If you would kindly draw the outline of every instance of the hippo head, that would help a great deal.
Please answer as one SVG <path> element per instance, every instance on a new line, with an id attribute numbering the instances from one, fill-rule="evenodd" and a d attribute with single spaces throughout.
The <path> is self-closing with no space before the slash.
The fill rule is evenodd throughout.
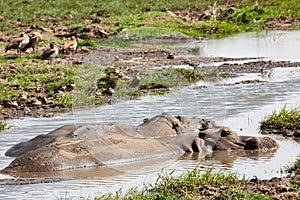
<path id="1" fill-rule="evenodd" d="M 195 117 L 175 116 L 170 115 L 167 113 L 163 113 L 160 115 L 158 115 L 151 119 L 144 119 L 144 123 L 138 126 L 139 132 L 141 132 L 144 137 L 158 137 L 171 135 L 175 135 L 190 134 L 190 133 L 195 134 L 199 130 L 204 130 L 208 129 L 215 128 L 217 127 L 214 121 L 212 121 Z"/>
<path id="2" fill-rule="evenodd" d="M 238 136 L 236 132 L 227 127 L 223 127 L 219 128 L 215 128 L 203 130 L 199 130 L 199 134 L 195 138 L 193 145 L 193 152 L 200 152 L 204 149 L 209 149 L 219 151 L 244 150 L 262 150 L 275 149 L 279 146 L 274 140 L 268 137 L 241 136 Z"/>

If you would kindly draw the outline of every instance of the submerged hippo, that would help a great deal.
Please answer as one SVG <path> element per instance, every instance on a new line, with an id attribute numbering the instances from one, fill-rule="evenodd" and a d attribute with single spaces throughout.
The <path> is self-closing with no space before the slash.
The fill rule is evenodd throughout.
<path id="1" fill-rule="evenodd" d="M 135 126 L 130 126 L 123 124 L 116 123 L 110 124 L 85 124 L 67 125 L 57 129 L 47 134 L 40 135 L 28 141 L 17 144 L 8 150 L 5 155 L 17 158 L 1 171 L 4 173 L 27 172 L 43 172 L 97 166 L 120 164 L 147 159 L 152 159 L 164 156 L 169 156 L 175 154 L 181 155 L 187 152 L 197 152 L 206 154 L 215 150 L 253 150 L 272 149 L 277 148 L 277 143 L 269 137 L 238 136 L 235 132 L 226 127 L 219 127 L 212 121 L 202 119 L 177 116 L 172 116 L 166 113 L 164 113 L 151 119 L 145 119 L 141 125 Z"/>

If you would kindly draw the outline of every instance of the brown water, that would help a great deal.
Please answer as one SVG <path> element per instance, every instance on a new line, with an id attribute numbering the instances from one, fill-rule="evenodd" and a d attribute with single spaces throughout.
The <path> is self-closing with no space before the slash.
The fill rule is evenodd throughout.
<path id="1" fill-rule="evenodd" d="M 269 81 L 267 83 L 239 85 L 224 87 L 211 82 L 200 82 L 195 85 L 179 90 L 163 96 L 146 96 L 136 100 L 123 102 L 113 105 L 107 105 L 99 107 L 91 107 L 83 112 L 75 109 L 73 113 L 59 115 L 53 118 L 44 118 L 40 119 L 28 118 L 9 121 L 14 128 L 1 133 L 0 144 L 0 169 L 9 164 L 13 159 L 4 156 L 5 151 L 14 144 L 27 140 L 37 135 L 47 133 L 56 128 L 66 124 L 82 122 L 120 122 L 135 125 L 142 123 L 143 118 L 150 118 L 162 112 L 168 112 L 175 115 L 197 116 L 203 118 L 210 118 L 216 121 L 218 125 L 229 126 L 240 134 L 260 136 L 257 130 L 260 121 L 263 117 L 284 106 L 292 108 L 300 105 L 300 68 L 274 69 L 267 77 L 262 77 L 258 74 L 247 74 L 238 78 L 222 81 L 226 83 L 234 82 L 242 80 L 257 79 Z M 279 136 L 271 136 L 281 145 L 277 151 L 269 152 L 216 152 L 203 158 L 197 154 L 186 154 L 182 156 L 151 160 L 151 161 L 122 166 L 112 166 L 112 168 L 95 168 L 74 170 L 43 174 L 24 174 L 23 177 L 42 177 L 47 176 L 73 178 L 66 181 L 54 183 L 13 186 L 6 186 L 0 185 L 0 199 L 48 199 L 71 198 L 78 199 L 82 197 L 93 199 L 97 194 L 115 191 L 121 188 L 137 187 L 141 188 L 145 182 L 154 182 L 160 171 L 176 169 L 177 174 L 197 167 L 222 169 L 240 174 L 250 178 L 254 176 L 261 178 L 270 178 L 276 176 L 284 176 L 279 171 L 285 166 L 291 164 L 300 153 L 300 144 L 293 140 L 283 138 Z M 184 44 L 199 46 L 199 55 L 205 55 L 233 57 L 248 57 L 259 56 L 267 59 L 300 61 L 299 53 L 300 41 L 300 31 L 296 32 L 288 32 L 250 33 L 237 35 L 226 39 L 207 41 L 202 43 Z M 0 175 L 0 178 L 11 178 L 5 175 Z M 208 88 L 199 89 L 203 84 Z M 292 43 L 293 48 L 289 48 Z"/>

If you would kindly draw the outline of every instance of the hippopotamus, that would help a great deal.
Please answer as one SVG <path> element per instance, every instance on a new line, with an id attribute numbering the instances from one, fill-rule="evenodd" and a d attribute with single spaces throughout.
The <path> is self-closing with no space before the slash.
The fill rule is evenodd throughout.
<path id="1" fill-rule="evenodd" d="M 227 127 L 217 126 L 215 122 L 210 120 L 197 118 L 198 117 L 173 116 L 167 113 L 163 113 L 150 119 L 145 119 L 141 125 L 133 126 L 119 123 L 103 124 L 75 124 L 63 126 L 46 134 L 39 135 L 28 141 L 17 144 L 9 149 L 5 154 L 7 156 L 17 157 L 7 167 L 1 170 L 2 173 L 39 172 L 46 172 L 79 168 L 103 166 L 110 166 L 151 159 L 160 158 L 164 156 L 176 155 L 180 156 L 187 152 L 196 152 L 204 154 L 214 151 L 255 150 L 277 149 L 278 145 L 274 140 L 268 137 L 238 136 L 236 132 Z"/>

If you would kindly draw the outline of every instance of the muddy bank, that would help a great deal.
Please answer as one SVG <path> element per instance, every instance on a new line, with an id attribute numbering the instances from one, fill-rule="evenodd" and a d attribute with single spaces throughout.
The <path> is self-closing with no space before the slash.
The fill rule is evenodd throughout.
<path id="1" fill-rule="evenodd" d="M 262 180 L 255 178 L 246 181 L 238 181 L 235 186 L 208 186 L 199 188 L 199 196 L 204 197 L 207 199 L 231 199 L 230 190 L 239 190 L 239 189 L 243 190 L 247 193 L 254 193 L 258 195 L 265 195 L 273 197 L 273 199 L 279 200 L 286 199 L 295 200 L 299 199 L 299 194 L 291 189 L 290 190 L 291 185 L 290 184 L 296 180 L 296 177 L 290 178 L 273 178 L 269 180 Z M 237 197 L 237 199 L 243 199 L 243 197 Z"/>
<path id="2" fill-rule="evenodd" d="M 19 185 L 36 184 L 49 183 L 62 181 L 66 181 L 68 179 L 64 178 L 9 178 L 5 179 L 0 179 L 0 185 Z"/>
<path id="3" fill-rule="evenodd" d="M 117 66 L 115 73 L 119 79 L 131 79 L 137 75 L 145 74 L 164 69 L 170 66 L 185 66 L 200 73 L 215 72 L 215 77 L 219 73 L 225 74 L 228 77 L 234 77 L 238 76 L 242 73 L 266 73 L 273 68 L 284 67 L 296 67 L 300 66 L 300 62 L 278 61 L 277 62 L 269 60 L 266 61 L 261 58 L 251 58 L 247 57 L 243 58 L 209 57 L 190 56 L 194 50 L 193 48 L 179 49 L 122 49 L 110 47 L 97 47 L 90 54 L 68 55 L 65 59 L 56 59 L 57 65 L 71 65 L 75 62 L 80 65 L 90 65 L 102 68 Z M 10 119 L 28 116 L 33 117 L 51 117 L 58 113 L 70 111 L 72 107 L 61 104 L 55 104 L 50 99 L 56 98 L 52 96 L 43 96 L 37 91 L 37 96 L 30 97 L 30 101 L 23 104 L 18 103 L 14 101 L 6 101 L 0 105 L 1 110 L 0 115 L 0 119 Z M 58 88 L 57 95 L 61 95 L 65 92 L 71 93 L 74 88 L 70 82 L 69 85 L 62 85 L 61 88 Z M 110 103 L 114 102 L 110 94 L 103 99 L 103 103 Z M 13 69 L 7 69 L 3 67 L 0 73 L 7 73 Z M 25 90 L 21 88 L 15 87 L 12 89 L 19 92 Z M 238 84 L 249 84 L 249 81 L 235 83 Z M 46 91 L 48 88 L 37 88 L 41 91 Z M 41 85 L 38 87 L 46 87 L 46 85 Z M 215 63 L 213 67 L 211 63 Z M 235 61 L 239 61 L 237 64 Z"/>

